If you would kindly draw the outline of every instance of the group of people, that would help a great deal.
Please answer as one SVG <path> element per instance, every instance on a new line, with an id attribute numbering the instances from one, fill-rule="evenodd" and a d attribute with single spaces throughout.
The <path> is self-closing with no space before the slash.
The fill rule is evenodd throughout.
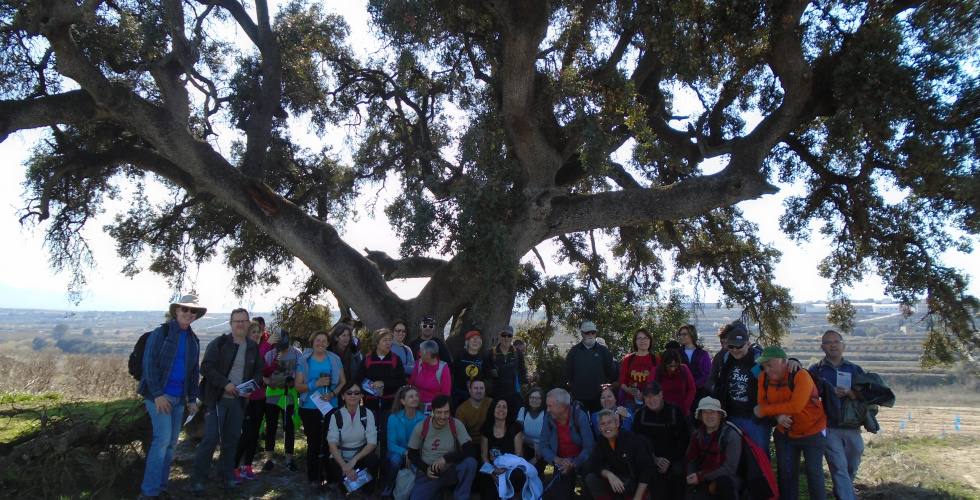
<path id="1" fill-rule="evenodd" d="M 737 322 L 718 331 L 723 348 L 713 359 L 698 343 L 697 328 L 689 324 L 679 327 L 676 346 L 653 354 L 653 336 L 642 327 L 632 335 L 632 352 L 617 362 L 597 337 L 597 325 L 586 320 L 579 328 L 583 339 L 568 351 L 563 371 L 571 390 L 530 388 L 524 353 L 509 324 L 499 329 L 499 344 L 484 352 L 481 332 L 467 332 L 463 349 L 454 359 L 429 316 L 419 323 L 420 336 L 405 344 L 408 325 L 402 320 L 372 333 L 372 351 L 362 354 L 348 322 L 311 334 L 311 348 L 301 352 L 289 339 L 270 334 L 242 308 L 230 313 L 231 332 L 209 343 L 199 364 L 200 344 L 189 324 L 207 312 L 191 294 L 170 305 L 169 321 L 148 336 L 138 392 L 144 396 L 154 430 L 139 498 L 168 498 L 168 477 L 185 404 L 193 414 L 200 399 L 206 427 L 194 461 L 188 494 L 203 497 L 216 445 L 222 445 L 217 465 L 219 488 L 233 490 L 240 481 L 257 478 L 252 468 L 263 418 L 266 424 L 264 472 L 273 469 L 277 422 L 283 421 L 286 470 L 299 471 L 292 459 L 294 434 L 300 423 L 307 440 L 306 475 L 313 490 L 360 486 L 368 494 L 384 483 L 383 496 L 428 500 L 444 487 L 454 487 L 454 499 L 463 500 L 478 491 L 483 498 L 539 498 L 545 489 L 556 498 L 571 498 L 578 478 L 593 498 L 682 498 L 690 488 L 698 498 L 738 498 L 745 485 L 737 472 L 742 453 L 741 433 L 726 432 L 735 425 L 766 452 L 774 442 L 781 498 L 796 498 L 800 454 L 805 458 L 811 499 L 823 499 L 822 456 L 828 457 L 837 498 L 854 498 L 853 481 L 863 448 L 860 431 L 828 421 L 810 375 L 775 345 L 764 349 L 750 343 L 746 327 Z M 821 344 L 826 355 L 811 371 L 837 387 L 839 371 L 859 372 L 861 368 L 843 359 L 843 337 L 829 330 Z M 546 488 L 542 483 L 546 464 L 553 464 L 554 476 Z M 848 388 L 836 387 L 840 398 L 856 397 Z"/>

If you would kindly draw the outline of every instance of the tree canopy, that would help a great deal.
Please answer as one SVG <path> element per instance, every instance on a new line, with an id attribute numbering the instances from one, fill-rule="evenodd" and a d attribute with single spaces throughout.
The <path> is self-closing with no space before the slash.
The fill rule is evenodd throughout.
<path id="1" fill-rule="evenodd" d="M 669 268 L 718 288 L 773 340 L 783 334 L 793 313 L 789 291 L 773 282 L 773 265 L 780 253 L 759 239 L 756 225 L 744 217 L 737 203 L 778 192 L 777 183 L 803 185 L 802 194 L 788 198 L 780 226 L 790 237 L 805 241 L 816 230 L 832 238 L 833 250 L 819 262 L 821 275 L 832 280 L 838 322 L 848 324 L 847 285 L 878 272 L 891 296 L 909 305 L 922 298 L 940 358 L 977 346 L 978 300 L 967 293 L 968 275 L 943 263 L 944 251 L 969 251 L 980 226 L 978 41 L 980 9 L 976 0 L 722 0 L 718 1 L 368 0 L 367 8 L 382 49 L 366 56 L 353 49 L 345 19 L 324 11 L 322 4 L 296 1 L 278 6 L 222 0 L 3 0 L 0 14 L 0 140 L 24 129 L 47 129 L 29 161 L 24 222 L 44 223 L 53 265 L 73 271 L 79 288 L 93 258 L 80 232 L 128 182 L 136 187 L 128 208 L 107 227 L 133 274 L 148 253 L 149 270 L 167 276 L 178 289 L 189 266 L 219 256 L 236 273 L 236 292 L 277 283 L 297 257 L 311 272 L 304 294 L 330 292 L 374 329 L 400 316 L 415 325 L 423 315 L 489 331 L 507 322 L 518 296 L 535 305 L 573 304 L 585 316 L 603 299 L 629 303 L 670 283 Z M 400 237 L 400 256 L 353 249 L 339 233 L 357 195 L 380 185 L 397 186 L 398 196 L 383 209 Z M 574 276 L 548 276 L 521 259 L 549 240 L 561 246 L 560 257 L 581 267 Z M 324 134 L 350 130 L 348 160 L 327 147 L 316 151 L 298 141 L 298 123 Z M 417 297 L 401 300 L 387 281 L 409 277 L 430 278 Z M 146 194 L 149 181 L 163 182 L 171 194 L 162 202 Z M 596 235 L 612 242 L 608 255 L 596 247 Z"/>

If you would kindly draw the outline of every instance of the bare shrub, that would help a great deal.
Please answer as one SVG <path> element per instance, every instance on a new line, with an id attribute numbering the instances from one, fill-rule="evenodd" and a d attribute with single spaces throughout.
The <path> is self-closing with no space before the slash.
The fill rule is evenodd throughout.
<path id="1" fill-rule="evenodd" d="M 57 368 L 57 363 L 54 355 L 49 352 L 39 352 L 20 349 L 0 357 L 0 393 L 18 392 L 41 393 L 50 390 L 51 385 L 56 376 Z"/>
<path id="2" fill-rule="evenodd" d="M 58 381 L 56 390 L 72 396 L 96 398 L 114 398 L 130 396 L 135 393 L 136 381 L 128 374 L 125 356 L 115 355 L 72 354 L 62 357 L 59 371 L 62 375 Z"/>

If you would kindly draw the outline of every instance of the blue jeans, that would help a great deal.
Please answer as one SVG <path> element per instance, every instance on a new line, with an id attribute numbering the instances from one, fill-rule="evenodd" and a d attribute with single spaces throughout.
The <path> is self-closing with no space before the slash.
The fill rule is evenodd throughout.
<path id="1" fill-rule="evenodd" d="M 857 499 L 853 484 L 861 459 L 865 447 L 860 428 L 827 428 L 825 455 L 832 476 L 834 495 L 841 500 L 852 500 Z"/>
<path id="2" fill-rule="evenodd" d="M 774 443 L 776 448 L 777 472 L 779 486 L 780 500 L 796 500 L 799 496 L 799 472 L 801 454 L 805 462 L 805 469 L 810 500 L 826 500 L 826 493 L 823 476 L 823 458 L 826 439 L 822 432 L 798 438 L 787 438 L 784 432 L 776 431 L 774 435 Z"/>
<path id="3" fill-rule="evenodd" d="M 472 457 L 467 457 L 460 462 L 444 469 L 438 478 L 434 480 L 429 478 L 423 470 L 418 473 L 415 485 L 410 496 L 410 500 L 429 500 L 441 497 L 440 490 L 445 486 L 456 484 L 452 500 L 466 500 L 470 498 L 472 485 L 477 469 L 476 460 Z"/>
<path id="4" fill-rule="evenodd" d="M 771 458 L 770 439 L 772 435 L 772 427 L 765 424 L 757 423 L 753 418 L 733 417 L 728 420 L 741 428 L 742 428 L 747 436 L 765 452 Z"/>
<path id="5" fill-rule="evenodd" d="M 205 408 L 205 433 L 199 445 L 193 464 L 193 470 L 190 480 L 191 486 L 203 484 L 209 473 L 215 449 L 220 443 L 221 447 L 217 467 L 219 481 L 228 484 L 234 482 L 234 460 L 241 434 L 244 411 L 244 400 L 240 398 L 227 398 L 221 397 L 215 406 Z"/>
<path id="6" fill-rule="evenodd" d="M 146 398 L 145 405 L 151 420 L 153 432 L 152 442 L 147 453 L 145 470 L 141 489 L 143 494 L 150 497 L 158 496 L 160 492 L 168 490 L 168 481 L 175 447 L 178 441 L 183 418 L 184 402 L 182 398 L 166 395 L 172 407 L 170 413 L 166 415 L 157 412 L 155 401 L 151 398 Z"/>

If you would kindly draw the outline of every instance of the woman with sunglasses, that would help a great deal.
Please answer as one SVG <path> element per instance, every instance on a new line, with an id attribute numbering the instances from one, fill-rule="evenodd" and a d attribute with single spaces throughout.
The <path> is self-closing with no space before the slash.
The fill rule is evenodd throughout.
<path id="1" fill-rule="evenodd" d="M 406 465 L 408 452 L 408 444 L 413 431 L 418 423 L 422 422 L 426 417 L 420 409 L 420 399 L 419 392 L 414 386 L 404 386 L 397 391 L 387 423 L 386 443 L 388 447 L 386 456 L 387 464 L 387 483 L 381 497 L 391 496 L 398 471 Z"/>
<path id="2" fill-rule="evenodd" d="M 373 479 L 360 489 L 368 495 L 373 491 L 379 468 L 380 460 L 375 452 L 378 442 L 378 432 L 373 413 L 361 406 L 362 388 L 360 383 L 355 382 L 350 384 L 342 396 L 344 404 L 329 415 L 329 427 L 327 440 L 331 456 L 330 465 L 330 477 L 340 482 L 345 480 L 356 481 L 358 477 L 358 470 L 366 469 Z"/>
<path id="3" fill-rule="evenodd" d="M 512 345 L 514 330 L 512 326 L 506 325 L 499 330 L 500 343 L 494 348 L 491 354 L 492 367 L 491 372 L 493 383 L 493 398 L 507 400 L 508 408 L 508 416 L 509 420 L 515 420 L 523 402 L 520 392 L 521 385 L 528 382 L 526 365 L 523 353 Z"/>
<path id="4" fill-rule="evenodd" d="M 415 364 L 415 358 L 412 349 L 404 343 L 405 338 L 407 334 L 407 325 L 404 321 L 399 319 L 392 324 L 391 329 L 393 336 L 393 340 L 392 351 L 401 359 L 406 376 L 410 375 Z"/>

